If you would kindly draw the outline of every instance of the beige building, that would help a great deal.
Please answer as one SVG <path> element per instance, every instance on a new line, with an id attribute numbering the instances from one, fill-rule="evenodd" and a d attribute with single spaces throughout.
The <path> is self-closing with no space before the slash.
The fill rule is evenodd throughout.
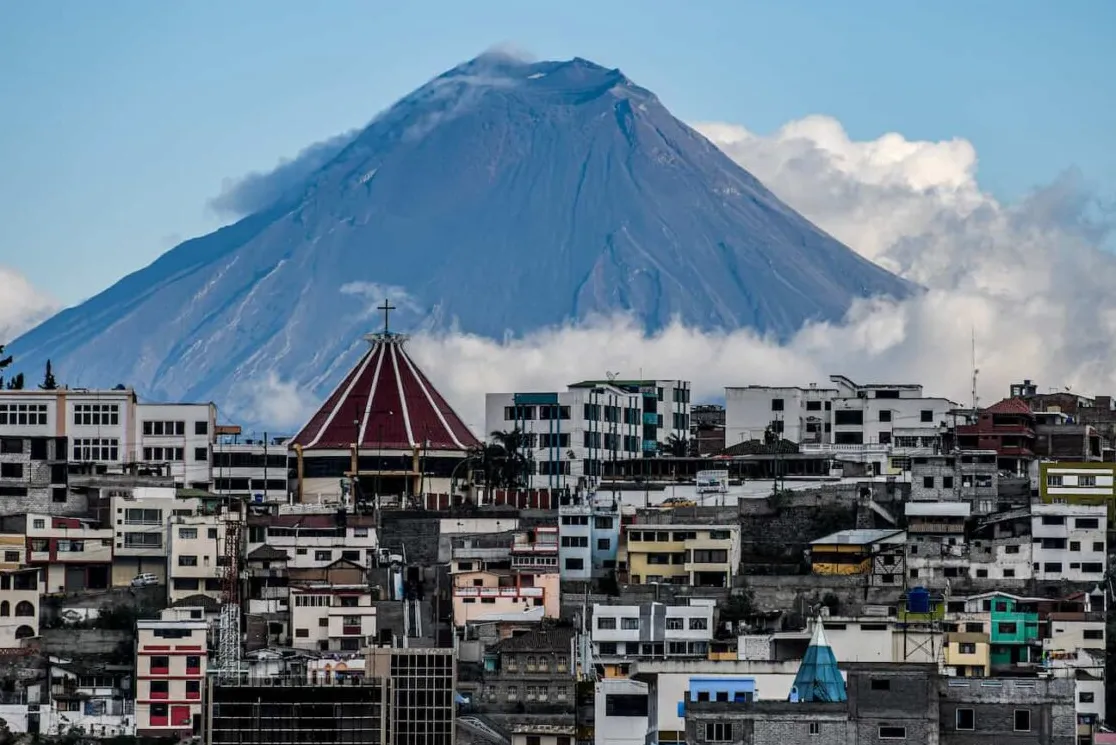
<path id="1" fill-rule="evenodd" d="M 4 531 L 21 531 L 26 535 L 28 548 L 26 559 L 27 563 L 41 568 L 40 581 L 46 593 L 72 592 L 87 590 L 105 589 L 109 588 L 113 553 L 112 528 L 101 528 L 95 522 L 85 519 L 30 513 L 0 518 Z"/>
<path id="2" fill-rule="evenodd" d="M 39 568 L 2 571 L 0 575 L 0 650 L 20 648 L 22 644 L 22 640 L 39 636 L 40 597 Z"/>
<path id="3" fill-rule="evenodd" d="M 339 585 L 323 584 L 290 588 L 290 600 L 292 637 L 291 646 L 300 649 L 324 652 L 359 652 L 375 642 L 376 628 L 376 610 L 372 602 L 371 589 L 365 584 Z"/>
<path id="4" fill-rule="evenodd" d="M 229 516 L 222 514 L 175 516 L 170 524 L 170 555 L 168 565 L 170 580 L 168 584 L 168 601 L 173 603 L 191 595 L 202 594 L 216 599 L 220 598 L 225 523 Z"/>
<path id="5" fill-rule="evenodd" d="M 128 586 L 138 574 L 152 573 L 164 584 L 167 578 L 168 550 L 171 539 L 171 520 L 176 513 L 195 512 L 199 502 L 195 499 L 177 500 L 174 487 L 136 487 L 129 491 L 120 490 L 111 497 L 111 511 L 114 534 L 114 549 L 112 579 L 113 586 Z"/>
<path id="6" fill-rule="evenodd" d="M 703 587 L 730 587 L 741 560 L 740 530 L 738 525 L 718 525 L 634 524 L 627 527 L 618 554 L 618 567 L 631 584 L 667 583 Z"/>
<path id="7" fill-rule="evenodd" d="M 207 625 L 202 608 L 179 607 L 164 609 L 159 620 L 139 620 L 137 626 L 135 675 L 136 679 L 135 701 L 136 735 L 143 737 L 184 737 L 199 732 L 207 665 Z"/>

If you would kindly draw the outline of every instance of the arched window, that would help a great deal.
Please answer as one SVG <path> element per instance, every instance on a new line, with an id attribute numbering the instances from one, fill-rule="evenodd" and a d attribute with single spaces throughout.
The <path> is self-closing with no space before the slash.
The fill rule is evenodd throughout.
<path id="1" fill-rule="evenodd" d="M 7 617 L 5 616 L 10 616 L 10 605 L 9 601 L 5 600 L 0 603 L 0 616 Z"/>
<path id="2" fill-rule="evenodd" d="M 19 602 L 15 607 L 15 616 L 22 617 L 29 617 L 35 615 L 35 609 L 33 604 L 25 600 Z"/>
<path id="3" fill-rule="evenodd" d="M 35 636 L 35 631 L 31 626 L 25 625 L 21 625 L 16 629 L 15 636 L 18 639 L 30 638 Z"/>

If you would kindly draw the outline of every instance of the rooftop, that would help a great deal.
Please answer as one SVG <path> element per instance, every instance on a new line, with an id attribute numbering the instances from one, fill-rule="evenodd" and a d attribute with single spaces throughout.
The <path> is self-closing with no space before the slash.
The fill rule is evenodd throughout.
<path id="1" fill-rule="evenodd" d="M 968 518 L 971 514 L 971 504 L 967 502 L 908 502 L 905 506 L 905 516 L 910 517 L 953 517 Z"/>
<path id="2" fill-rule="evenodd" d="M 905 531 L 897 529 L 849 529 L 836 532 L 818 539 L 811 541 L 811 545 L 845 544 L 850 545 L 867 545 L 899 536 Z"/>

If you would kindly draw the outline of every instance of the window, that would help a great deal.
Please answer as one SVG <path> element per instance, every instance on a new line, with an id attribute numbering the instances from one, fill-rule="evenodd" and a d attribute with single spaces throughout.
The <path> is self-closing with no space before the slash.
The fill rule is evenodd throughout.
<path id="1" fill-rule="evenodd" d="M 1079 703 L 1094 703 L 1094 692 L 1089 692 L 1083 691 L 1079 693 Z"/>
<path id="2" fill-rule="evenodd" d="M 1059 487 L 1063 486 L 1063 476 L 1059 474 L 1048 474 L 1047 479 L 1047 483 L 1048 487 Z"/>
<path id="3" fill-rule="evenodd" d="M 815 735 L 820 734 L 820 722 L 809 722 L 808 731 L 810 735 Z"/>
<path id="4" fill-rule="evenodd" d="M 785 407 L 784 399 L 780 398 L 773 398 L 771 402 L 771 411 L 784 411 Z"/>
<path id="5" fill-rule="evenodd" d="M 970 731 L 975 729 L 975 717 L 974 710 L 969 708 L 958 708 L 955 713 L 955 729 Z"/>
<path id="6" fill-rule="evenodd" d="M 12 425 L 43 426 L 47 425 L 47 404 L 0 404 L 0 425 Z M 13 451 L 3 451 L 19 453 L 22 449 L 22 440 L 13 440 L 18 443 L 21 449 Z"/>
<path id="7" fill-rule="evenodd" d="M 169 657 L 164 655 L 150 656 L 150 672 L 154 674 L 167 674 L 169 671 Z"/>
<path id="8" fill-rule="evenodd" d="M 615 617 L 597 617 L 597 628 L 600 630 L 615 630 L 617 626 Z"/>
<path id="9" fill-rule="evenodd" d="M 1079 530 L 1094 530 L 1099 529 L 1099 518 L 1077 518 L 1075 521 L 1075 528 Z"/>
<path id="10" fill-rule="evenodd" d="M 150 692 L 152 698 L 159 698 L 166 699 L 169 695 L 169 682 L 165 680 L 154 680 L 150 682 Z"/>
<path id="11" fill-rule="evenodd" d="M 90 426 L 119 425 L 119 404 L 76 404 L 73 410 L 73 424 L 78 425 Z"/>
<path id="12" fill-rule="evenodd" d="M 5 563 L 20 563 L 20 551 L 4 551 L 4 559 Z"/>
<path id="13" fill-rule="evenodd" d="M 115 438 L 75 438 L 73 442 L 73 460 L 79 462 L 114 462 L 118 460 L 118 451 L 119 441 Z"/>
<path id="14" fill-rule="evenodd" d="M 717 722 L 708 722 L 705 727 L 705 740 L 709 742 L 731 742 L 732 738 L 732 727 L 731 723 Z"/>
<path id="15" fill-rule="evenodd" d="M 162 548 L 162 532 L 124 532 L 124 547 L 129 548 Z"/>
<path id="16" fill-rule="evenodd" d="M 208 421 L 202 420 L 204 421 L 196 421 L 194 424 L 194 431 L 195 435 L 203 436 L 208 434 Z"/>
<path id="17" fill-rule="evenodd" d="M 150 705 L 150 722 L 153 727 L 168 726 L 168 704 L 156 704 L 154 703 Z"/>
<path id="18" fill-rule="evenodd" d="M 599 538 L 597 541 L 597 549 L 601 551 L 608 551 L 611 546 L 611 538 Z"/>
<path id="19" fill-rule="evenodd" d="M 878 739 L 902 740 L 906 738 L 906 731 L 905 727 L 899 726 L 879 726 L 878 731 Z"/>
<path id="20" fill-rule="evenodd" d="M 342 550 L 341 555 L 342 559 L 350 561 L 360 563 L 360 550 Z"/>
<path id="21" fill-rule="evenodd" d="M 202 681 L 196 680 L 188 680 L 185 685 L 186 695 L 186 699 L 200 699 L 201 695 L 200 686 Z"/>
<path id="22" fill-rule="evenodd" d="M 1043 566 L 1043 571 L 1047 573 L 1062 573 L 1062 564 L 1059 562 L 1046 562 Z"/>
<path id="23" fill-rule="evenodd" d="M 1093 542 L 1092 547 L 1093 552 L 1105 552 L 1105 545 L 1103 541 L 1098 542 Z"/>
<path id="24" fill-rule="evenodd" d="M 208 462 L 208 448 L 204 447 L 199 447 L 194 449 L 194 462 Z"/>
<path id="25" fill-rule="evenodd" d="M 314 556 L 315 561 L 330 561 L 332 557 L 331 551 L 327 550 L 316 550 Z"/>
<path id="26" fill-rule="evenodd" d="M 834 424 L 837 426 L 863 426 L 863 410 L 839 410 L 834 412 Z"/>
<path id="27" fill-rule="evenodd" d="M 1104 632 L 1103 629 L 1087 629 L 1083 631 L 1083 638 L 1087 640 L 1103 640 L 1104 636 Z"/>
<path id="28" fill-rule="evenodd" d="M 1019 732 L 1027 732 L 1031 731 L 1031 713 L 1029 709 L 1016 709 L 1014 712 L 1014 731 Z"/>
<path id="29" fill-rule="evenodd" d="M 139 509 L 129 508 L 124 511 L 124 523 L 127 525 L 158 525 L 162 524 L 162 512 L 158 509 Z"/>
<path id="30" fill-rule="evenodd" d="M 0 478 L 6 478 L 21 479 L 23 476 L 23 464 L 19 463 L 0 463 Z"/>
<path id="31" fill-rule="evenodd" d="M 689 618 L 689 630 L 708 630 L 708 620 L 705 618 Z"/>
<path id="32" fill-rule="evenodd" d="M 1071 541 L 1069 544 L 1069 550 L 1076 552 L 1081 550 L 1081 543 L 1078 541 Z"/>
<path id="33" fill-rule="evenodd" d="M 932 423 L 934 418 L 932 410 L 921 410 L 920 415 L 920 419 L 921 423 Z"/>
<path id="34" fill-rule="evenodd" d="M 959 653 L 966 655 L 971 655 L 976 653 L 976 644 L 971 642 L 967 643 L 963 642 L 959 644 Z"/>
<path id="35" fill-rule="evenodd" d="M 639 618 L 621 618 L 621 629 L 626 630 L 638 630 L 640 627 L 640 622 Z"/>
<path id="36" fill-rule="evenodd" d="M 178 528 L 178 537 L 185 540 L 194 539 L 198 537 L 196 528 Z"/>
<path id="37" fill-rule="evenodd" d="M 806 411 L 820 411 L 822 407 L 822 402 L 817 400 L 810 401 L 806 401 Z"/>
<path id="38" fill-rule="evenodd" d="M 186 668 L 188 674 L 195 674 L 200 672 L 200 656 L 196 655 L 188 655 L 186 658 Z"/>
<path id="39" fill-rule="evenodd" d="M 1080 475 L 1078 478 L 1078 487 L 1096 487 L 1096 475 Z"/>
<path id="40" fill-rule="evenodd" d="M 890 690 L 890 679 L 883 679 L 873 678 L 870 682 L 870 689 L 876 691 L 883 691 Z"/>
<path id="41" fill-rule="evenodd" d="M 584 569 L 584 558 L 566 558 L 564 564 L 566 570 L 573 571 L 579 571 Z M 614 621 L 616 619 L 610 619 Z"/>
<path id="42" fill-rule="evenodd" d="M 935 477 L 931 476 L 923 476 L 923 488 L 929 489 L 933 489 L 935 486 Z"/>
<path id="43" fill-rule="evenodd" d="M 1098 574 L 1103 573 L 1103 564 L 1099 562 L 1085 562 L 1081 564 L 1081 573 L 1091 573 Z"/>
<path id="44" fill-rule="evenodd" d="M 879 411 L 879 421 L 883 423 L 890 423 L 892 420 L 892 410 L 887 409 Z"/>

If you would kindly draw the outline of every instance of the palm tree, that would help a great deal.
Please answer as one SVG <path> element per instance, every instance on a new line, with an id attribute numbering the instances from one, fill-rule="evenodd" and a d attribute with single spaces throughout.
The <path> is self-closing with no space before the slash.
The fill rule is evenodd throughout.
<path id="1" fill-rule="evenodd" d="M 666 450 L 669 455 L 675 457 L 685 457 L 689 455 L 690 445 L 688 439 L 672 433 L 669 437 L 666 443 Z"/>
<path id="2" fill-rule="evenodd" d="M 529 442 L 527 434 L 517 428 L 510 431 L 495 431 L 490 434 L 490 441 L 473 450 L 468 457 L 479 466 L 479 471 L 484 474 L 484 481 L 489 488 L 522 488 L 527 484 L 528 460 L 527 453 Z"/>

